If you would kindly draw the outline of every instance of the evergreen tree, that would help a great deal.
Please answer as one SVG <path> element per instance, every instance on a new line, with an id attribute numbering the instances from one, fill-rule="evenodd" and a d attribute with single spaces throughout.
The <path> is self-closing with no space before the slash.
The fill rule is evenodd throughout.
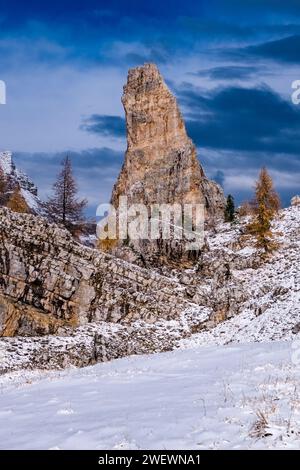
<path id="1" fill-rule="evenodd" d="M 225 221 L 228 222 L 233 222 L 235 218 L 235 205 L 233 196 L 230 193 L 227 198 L 227 200 L 225 210 Z"/>
<path id="2" fill-rule="evenodd" d="M 50 218 L 52 218 L 55 222 L 63 224 L 67 228 L 71 230 L 76 224 L 81 222 L 84 219 L 83 214 L 83 210 L 87 204 L 87 200 L 78 200 L 76 196 L 78 191 L 77 185 L 73 175 L 72 167 L 70 158 L 68 156 L 61 162 L 62 169 L 58 176 L 56 181 L 53 186 L 53 196 L 49 198 L 46 204 L 46 209 Z"/>
<path id="3" fill-rule="evenodd" d="M 273 239 L 273 234 L 271 230 L 271 222 L 278 211 L 280 207 L 280 199 L 274 188 L 272 179 L 266 169 L 267 168 L 262 168 L 256 185 L 254 207 L 254 214 L 248 228 L 249 232 L 255 236 L 257 241 L 257 247 L 263 249 L 266 254 L 272 252 L 277 246 Z"/>

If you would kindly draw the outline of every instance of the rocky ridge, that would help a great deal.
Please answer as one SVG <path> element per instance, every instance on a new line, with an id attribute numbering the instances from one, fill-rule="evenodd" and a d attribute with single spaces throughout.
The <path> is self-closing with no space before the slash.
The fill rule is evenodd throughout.
<path id="1" fill-rule="evenodd" d="M 129 322 L 140 319 L 150 322 L 163 318 L 175 318 L 189 303 L 189 299 L 185 291 L 185 287 L 175 280 L 130 264 L 94 249 L 87 248 L 74 241 L 70 233 L 49 222 L 45 219 L 26 214 L 17 214 L 5 208 L 0 208 L 0 328 L 1 334 L 5 336 L 55 333 L 60 327 L 68 325 L 75 327 L 92 321 Z"/>
<path id="2" fill-rule="evenodd" d="M 3 203 L 5 204 L 8 200 L 12 192 L 17 188 L 19 191 L 20 196 L 24 201 L 28 209 L 28 212 L 38 215 L 43 213 L 42 203 L 38 196 L 38 191 L 36 186 L 26 174 L 21 170 L 17 168 L 13 160 L 13 156 L 12 152 L 8 151 L 0 152 L 0 168 L 3 172 L 7 182 L 7 188 Z"/>
<path id="3" fill-rule="evenodd" d="M 72 365 L 81 366 L 125 356 L 131 354 L 141 354 L 168 350 L 180 347 L 184 348 L 202 344 L 227 344 L 232 342 L 286 340 L 296 339 L 300 337 L 300 280 L 299 276 L 300 250 L 300 212 L 298 205 L 281 211 L 274 224 L 277 239 L 280 244 L 278 251 L 266 262 L 262 263 L 252 239 L 244 235 L 245 219 L 235 225 L 221 224 L 215 229 L 207 233 L 206 250 L 196 267 L 182 272 L 174 270 L 168 272 L 175 284 L 184 290 L 191 303 L 181 304 L 177 310 L 177 304 L 173 301 L 173 319 L 159 320 L 152 324 L 138 319 L 129 322 L 96 321 L 76 328 L 60 327 L 56 336 L 4 338 L 0 339 L 0 354 L 2 358 L 2 373 L 23 368 L 61 368 Z M 131 269 L 141 271 L 137 266 L 131 265 Z"/>

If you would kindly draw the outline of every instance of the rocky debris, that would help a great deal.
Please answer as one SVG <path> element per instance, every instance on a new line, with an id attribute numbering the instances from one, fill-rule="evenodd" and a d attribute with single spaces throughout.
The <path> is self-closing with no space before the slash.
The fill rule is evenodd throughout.
<path id="1" fill-rule="evenodd" d="M 102 252 L 84 247 L 74 241 L 69 233 L 48 222 L 44 219 L 24 214 L 16 214 L 2 207 L 0 211 L 0 234 L 1 238 L 0 259 L 0 327 L 3 336 L 55 334 L 63 325 L 74 327 L 91 322 L 100 321 L 130 323 L 140 319 L 152 323 L 162 319 L 175 319 L 190 305 L 205 307 L 210 311 L 206 327 L 212 327 L 245 311 L 245 305 L 258 316 L 268 310 L 269 306 L 289 296 L 291 287 L 280 275 L 276 283 L 270 283 L 267 278 L 257 286 L 255 280 L 248 281 L 257 272 L 263 272 L 270 263 L 280 257 L 285 267 L 283 273 L 295 265 L 299 257 L 299 231 L 298 227 L 299 211 L 295 208 L 283 211 L 275 227 L 281 247 L 271 260 L 264 265 L 256 249 L 250 244 L 241 248 L 239 241 L 244 225 L 220 224 L 216 230 L 208 231 L 205 248 L 194 268 L 185 270 L 161 270 L 164 274 L 128 263 Z M 273 278 L 272 272 L 268 277 Z"/>
<path id="2" fill-rule="evenodd" d="M 26 369 L 61 369 L 72 366 L 82 367 L 99 362 L 103 362 L 135 354 L 145 354 L 168 351 L 177 347 L 180 339 L 191 336 L 195 326 L 205 321 L 208 314 L 206 309 L 187 309 L 184 315 L 173 321 L 159 321 L 151 325 L 141 321 L 135 322 L 130 325 L 108 323 L 104 322 L 91 323 L 74 329 L 70 328 L 61 328 L 58 336 L 30 337 L 0 338 L 0 375 L 10 371 Z"/>
<path id="3" fill-rule="evenodd" d="M 151 322 L 161 319 L 176 318 L 190 304 L 185 289 L 179 282 L 156 273 L 125 262 L 105 253 L 85 247 L 74 241 L 68 232 L 42 218 L 27 214 L 17 214 L 5 208 L 0 208 L 0 322 L 2 335 L 11 336 L 18 334 L 34 335 L 54 333 L 63 324 L 75 327 L 92 321 L 129 322 L 139 319 Z"/>
<path id="4" fill-rule="evenodd" d="M 82 244 L 89 247 L 93 248 L 97 248 L 96 222 L 84 222 L 78 226 L 78 232 L 79 234 L 76 238 L 76 228 L 75 230 L 75 234 L 73 233 L 74 238 Z"/>
<path id="5" fill-rule="evenodd" d="M 238 249 L 238 239 L 242 226 L 220 226 L 218 232 L 208 238 L 210 252 L 205 255 L 204 264 L 198 267 L 200 275 L 199 283 L 196 289 L 195 297 L 190 300 L 208 306 L 210 313 L 208 321 L 192 341 L 187 341 L 187 345 L 225 344 L 233 342 L 266 341 L 285 339 L 294 339 L 295 335 L 299 333 L 298 327 L 300 320 L 300 211 L 295 206 L 281 211 L 278 217 L 273 224 L 273 230 L 280 248 L 266 261 L 260 260 L 257 252 L 249 239 L 248 246 Z M 223 315 L 225 321 L 209 322 L 215 319 L 217 315 Z M 194 277 L 190 269 L 189 276 Z"/>
<path id="6" fill-rule="evenodd" d="M 61 368 L 73 365 L 82 366 L 132 354 L 142 354 L 201 344 L 226 344 L 231 342 L 262 341 L 293 339 L 299 334 L 300 314 L 300 276 L 299 272 L 300 254 L 300 213 L 295 206 L 282 211 L 273 226 L 280 248 L 267 262 L 261 262 L 253 243 L 241 247 L 239 242 L 245 221 L 235 225 L 223 224 L 207 233 L 206 249 L 195 268 L 183 271 L 169 270 L 168 278 L 153 271 L 146 270 L 74 243 L 69 234 L 50 224 L 45 228 L 45 221 L 32 216 L 13 214 L 3 208 L 0 214 L 11 236 L 2 232 L 5 248 L 9 247 L 21 261 L 16 265 L 16 260 L 5 250 L 0 258 L 13 267 L 13 275 L 9 280 L 5 275 L 1 280 L 1 290 L 7 288 L 0 303 L 0 317 L 4 326 L 23 335 L 49 333 L 45 336 L 5 338 L 0 339 L 1 373 L 24 368 Z M 16 295 L 16 286 L 19 281 L 15 265 L 20 271 L 27 266 L 25 239 L 33 257 L 27 270 L 28 274 L 33 272 L 32 265 L 45 284 L 44 273 L 49 272 L 55 281 L 50 290 L 40 297 L 37 284 L 31 285 L 32 278 L 26 278 L 29 301 L 25 302 Z M 84 288 L 94 286 L 94 266 L 104 285 L 101 296 L 96 300 L 82 306 L 80 312 L 84 312 L 80 322 L 67 321 L 74 305 L 84 297 Z M 119 295 L 123 288 L 131 297 L 130 308 L 120 317 L 120 307 L 123 297 Z M 57 299 L 62 299 L 63 314 L 50 313 L 51 301 L 57 307 Z M 67 299 L 72 285 L 81 292 L 69 305 Z M 75 269 L 80 271 L 74 282 L 67 283 Z M 5 309 L 12 313 L 5 323 L 3 313 Z M 98 309 L 96 317 L 94 310 L 96 303 Z M 17 317 L 14 309 L 21 310 Z M 86 282 L 80 288 L 81 280 Z M 107 313 L 111 307 L 111 315 Z"/>
<path id="7" fill-rule="evenodd" d="M 280 247 L 266 262 L 262 259 L 259 252 L 255 247 L 255 240 L 251 237 L 244 237 L 244 228 L 247 223 L 247 219 L 243 219 L 234 225 L 226 224 L 220 224 L 214 229 L 207 232 L 205 248 L 199 256 L 198 261 L 194 268 L 176 273 L 179 280 L 186 288 L 186 293 L 190 297 L 190 301 L 208 308 L 210 312 L 209 321 L 205 326 L 206 329 L 213 328 L 225 321 L 233 318 L 238 323 L 238 316 L 247 310 L 252 315 L 257 317 L 271 311 L 275 306 L 287 304 L 284 309 L 293 309 L 294 313 L 292 321 L 292 325 L 300 313 L 300 277 L 296 267 L 300 260 L 300 252 L 299 248 L 300 238 L 299 226 L 300 222 L 300 213 L 296 207 L 282 210 L 272 226 Z M 176 277 L 175 270 L 172 274 Z M 293 300 L 289 304 L 289 298 Z"/>
<path id="8" fill-rule="evenodd" d="M 39 215 L 43 213 L 43 205 L 41 201 L 38 197 L 38 191 L 36 186 L 24 172 L 17 168 L 15 164 L 14 164 L 12 152 L 8 151 L 0 152 L 0 167 L 6 178 L 7 186 L 6 193 L 2 196 L 3 200 L 1 202 L 2 205 L 6 205 L 11 195 L 16 188 L 19 190 L 19 195 L 24 202 L 30 213 Z"/>
<path id="9" fill-rule="evenodd" d="M 129 205 L 142 203 L 149 208 L 153 204 L 204 204 L 206 219 L 212 219 L 223 217 L 225 204 L 224 196 L 221 187 L 206 177 L 197 157 L 195 145 L 187 135 L 184 123 L 175 98 L 170 92 L 155 64 L 144 64 L 146 65 L 129 70 L 127 83 L 124 87 L 122 102 L 125 108 L 127 132 L 127 148 L 124 165 L 113 189 L 111 201 L 115 208 L 119 207 L 119 196 L 126 196 Z M 162 264 L 168 259 L 176 259 L 180 262 L 186 254 L 183 245 L 176 240 L 163 242 L 162 240 L 154 241 L 144 240 L 132 243 L 132 248 L 149 260 L 153 256 L 157 263 L 162 256 Z M 137 253 L 136 260 L 140 261 Z"/>

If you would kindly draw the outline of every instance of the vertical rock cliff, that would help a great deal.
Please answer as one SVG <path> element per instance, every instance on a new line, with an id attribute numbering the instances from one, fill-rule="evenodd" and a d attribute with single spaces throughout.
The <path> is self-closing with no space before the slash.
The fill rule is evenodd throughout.
<path id="1" fill-rule="evenodd" d="M 187 135 L 185 127 L 176 99 L 170 92 L 155 64 L 144 64 L 146 65 L 129 70 L 127 83 L 124 88 L 124 93 L 122 99 L 126 115 L 127 137 L 127 148 L 124 165 L 112 192 L 112 203 L 117 208 L 119 196 L 126 195 L 129 203 L 143 203 L 147 205 L 155 203 L 200 203 L 205 204 L 206 218 L 222 216 L 224 209 L 224 196 L 220 187 L 206 177 L 197 157 L 195 146 Z"/>

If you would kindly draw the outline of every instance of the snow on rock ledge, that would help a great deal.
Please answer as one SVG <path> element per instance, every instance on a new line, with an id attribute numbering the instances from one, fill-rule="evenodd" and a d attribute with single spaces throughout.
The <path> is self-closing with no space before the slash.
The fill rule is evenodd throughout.
<path id="1" fill-rule="evenodd" d="M 38 191 L 36 186 L 24 172 L 16 167 L 13 160 L 13 156 L 12 152 L 8 151 L 0 152 L 0 168 L 3 172 L 6 177 L 8 186 L 7 191 L 7 199 L 12 192 L 17 186 L 20 190 L 20 195 L 24 200 L 30 212 L 37 215 L 43 215 L 43 205 L 41 201 L 38 197 Z"/>
<path id="2" fill-rule="evenodd" d="M 190 304 L 185 287 L 175 280 L 117 259 L 110 255 L 83 246 L 75 242 L 69 232 L 64 230 L 42 218 L 27 214 L 17 214 L 5 208 L 0 208 L 0 234 L 2 241 L 0 248 L 0 335 L 6 336 L 23 335 L 34 335 L 54 333 L 62 326 L 77 326 L 95 321 L 104 321 L 115 322 L 124 321 L 128 323 L 140 319 L 151 322 L 164 318 L 169 319 L 177 317 Z"/>

